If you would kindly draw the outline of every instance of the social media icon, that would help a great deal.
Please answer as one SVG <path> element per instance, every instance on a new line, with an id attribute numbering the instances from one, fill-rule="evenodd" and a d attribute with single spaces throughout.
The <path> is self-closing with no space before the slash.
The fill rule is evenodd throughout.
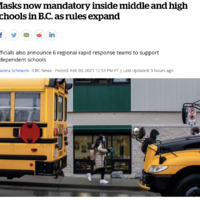
<path id="1" fill-rule="evenodd" d="M 31 35 L 28 33 L 24 33 L 24 37 L 29 37 Z"/>
<path id="2" fill-rule="evenodd" d="M 22 31 L 22 35 L 21 36 L 23 40 L 30 40 L 32 36 L 31 31 L 27 30 L 23 30 L 25 31 Z"/>
<path id="3" fill-rule="evenodd" d="M 47 38 L 50 40 L 55 40 L 57 38 L 57 34 L 55 30 L 49 30 L 47 33 Z"/>
<path id="4" fill-rule="evenodd" d="M 16 37 L 17 33 L 11 33 L 12 38 Z"/>
<path id="5" fill-rule="evenodd" d="M 4 40 L 6 37 L 6 32 L 4 30 L 0 30 L 0 41 Z"/>
<path id="6" fill-rule="evenodd" d="M 37 37 L 40 38 L 42 37 L 42 33 L 40 33 L 36 34 Z"/>
<path id="7" fill-rule="evenodd" d="M 40 40 L 44 39 L 44 32 L 41 30 L 37 30 L 34 35 L 35 39 Z"/>
<path id="8" fill-rule="evenodd" d="M 19 36 L 19 34 L 17 30 L 11 30 L 9 33 L 9 38 L 12 40 L 17 40 Z"/>
<path id="9" fill-rule="evenodd" d="M 55 33 L 53 33 L 49 32 L 49 37 L 51 38 L 55 38 Z"/>

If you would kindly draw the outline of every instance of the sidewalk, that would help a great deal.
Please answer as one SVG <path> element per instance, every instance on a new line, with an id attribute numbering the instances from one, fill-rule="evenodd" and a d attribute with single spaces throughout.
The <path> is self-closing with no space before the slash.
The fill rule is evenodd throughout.
<path id="1" fill-rule="evenodd" d="M 35 186 L 52 187 L 71 188 L 75 188 L 102 189 L 111 190 L 115 189 L 120 190 L 131 190 L 135 191 L 140 189 L 138 185 L 138 179 L 128 179 L 126 178 L 122 179 L 118 179 L 116 178 L 106 179 L 110 182 L 107 184 L 100 184 L 99 182 L 99 178 L 94 178 L 90 183 L 87 178 L 87 177 L 83 178 L 71 177 L 58 177 L 57 179 L 51 176 L 31 176 L 27 175 L 20 178 L 16 178 L 10 179 L 12 180 L 2 177 L 0 177 L 0 185 L 12 185 L 31 186 Z"/>

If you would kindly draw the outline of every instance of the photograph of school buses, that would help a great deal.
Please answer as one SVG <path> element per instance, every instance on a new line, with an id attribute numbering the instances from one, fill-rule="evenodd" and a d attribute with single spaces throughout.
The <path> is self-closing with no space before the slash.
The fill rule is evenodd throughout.
<path id="1" fill-rule="evenodd" d="M 100 134 L 104 136 L 106 149 L 112 147 L 113 151 L 105 156 L 105 179 L 110 180 L 107 185 L 112 184 L 111 178 L 119 177 L 123 179 L 138 180 L 137 186 L 150 191 L 159 193 L 164 196 L 172 194 L 182 196 L 199 196 L 199 136 L 192 136 L 191 127 L 199 128 L 198 102 L 192 103 L 200 99 L 200 79 L 129 79 L 115 78 L 113 79 L 0 79 L 0 176 L 11 178 L 26 175 L 34 175 L 55 176 L 62 175 L 73 178 L 82 178 L 84 184 L 89 184 L 88 175 L 95 170 L 95 164 L 90 158 L 90 149 Z M 146 157 L 142 150 L 142 143 L 152 135 L 156 135 L 156 145 L 146 148 Z M 193 114 L 186 120 L 182 120 L 187 113 Z M 195 112 L 192 108 L 196 108 Z M 146 135 L 141 131 L 145 131 Z"/>
<path id="2" fill-rule="evenodd" d="M 56 176 L 63 173 L 62 171 L 67 165 L 67 152 L 65 143 L 67 139 L 67 135 L 68 131 L 67 126 L 67 95 L 71 85 L 67 83 L 65 79 L 0 79 L 0 176 L 11 178 L 16 177 L 20 177 L 24 175 L 54 175 Z"/>

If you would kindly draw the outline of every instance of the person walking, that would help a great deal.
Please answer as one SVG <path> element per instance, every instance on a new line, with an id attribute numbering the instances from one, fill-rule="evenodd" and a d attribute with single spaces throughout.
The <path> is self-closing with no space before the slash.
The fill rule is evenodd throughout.
<path id="1" fill-rule="evenodd" d="M 106 154 L 110 152 L 112 150 L 110 149 L 106 149 L 105 146 L 105 136 L 101 135 L 99 135 L 96 141 L 94 146 L 95 154 L 95 163 L 96 167 L 95 171 L 94 171 L 91 173 L 87 173 L 88 180 L 91 181 L 92 179 L 92 175 L 96 174 L 96 173 L 100 172 L 101 175 L 100 184 L 107 184 L 108 182 L 108 181 L 104 179 L 105 171 L 105 160 Z"/>

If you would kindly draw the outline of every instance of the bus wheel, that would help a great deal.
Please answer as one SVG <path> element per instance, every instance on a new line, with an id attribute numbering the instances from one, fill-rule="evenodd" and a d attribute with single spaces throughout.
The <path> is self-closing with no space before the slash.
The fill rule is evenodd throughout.
<path id="1" fill-rule="evenodd" d="M 169 196 L 169 191 L 167 190 L 165 191 L 164 191 L 160 193 L 161 195 L 161 196 L 165 197 Z"/>
<path id="2" fill-rule="evenodd" d="M 186 176 L 180 180 L 179 180 L 178 184 L 174 187 L 172 192 L 172 196 L 200 196 L 200 174 L 193 174 Z"/>
<path id="3" fill-rule="evenodd" d="M 15 177 L 11 176 L 7 176 L 7 179 L 13 179 Z"/>
<path id="4" fill-rule="evenodd" d="M 60 176 L 64 177 L 64 173 L 61 169 Z"/>
<path id="5" fill-rule="evenodd" d="M 59 178 L 57 177 L 60 176 L 64 177 L 64 172 L 61 170 L 55 174 L 55 178 Z"/>

